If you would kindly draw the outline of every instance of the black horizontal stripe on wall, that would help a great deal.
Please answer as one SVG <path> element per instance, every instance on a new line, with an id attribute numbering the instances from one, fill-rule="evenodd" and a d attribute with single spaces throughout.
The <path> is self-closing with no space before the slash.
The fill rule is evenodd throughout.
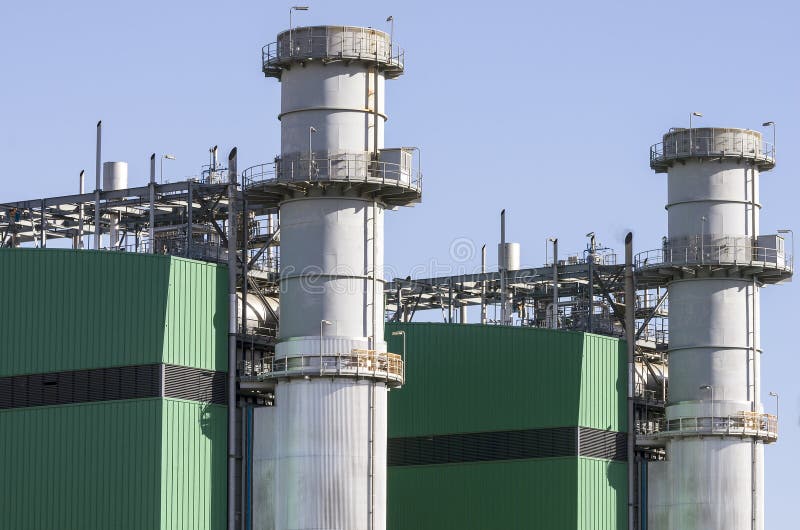
<path id="1" fill-rule="evenodd" d="M 626 461 L 627 447 L 627 434 L 623 432 L 609 431 L 580 427 L 579 430 L 579 450 L 580 456 L 619 461 Z"/>
<path id="2" fill-rule="evenodd" d="M 411 466 L 526 459 L 580 456 L 625 461 L 626 433 L 574 427 L 559 427 L 555 428 L 452 434 L 396 438 L 388 439 L 388 466 Z"/>
<path id="3" fill-rule="evenodd" d="M 85 370 L 54 372 L 16 376 L 0 377 L 0 409 L 19 408 L 158 397 L 166 397 L 221 404 L 226 402 L 225 373 L 171 365 L 152 364 L 146 365 L 115 367 Z"/>

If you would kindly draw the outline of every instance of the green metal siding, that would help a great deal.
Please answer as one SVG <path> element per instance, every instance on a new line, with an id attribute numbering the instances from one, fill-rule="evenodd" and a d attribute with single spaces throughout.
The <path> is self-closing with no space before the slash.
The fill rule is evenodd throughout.
<path id="1" fill-rule="evenodd" d="M 161 530 L 204 529 L 224 529 L 226 524 L 227 491 L 226 461 L 227 449 L 227 409 L 223 406 L 169 399 L 164 401 L 161 447 Z"/>
<path id="2" fill-rule="evenodd" d="M 93 530 L 159 528 L 160 435 L 162 409 L 160 399 L 152 399 L 4 410 L 0 411 L 0 459 L 3 478 L 0 482 L 0 518 L 3 528 L 30 529 Z"/>
<path id="3" fill-rule="evenodd" d="M 494 326 L 413 323 L 386 325 L 390 351 L 402 352 L 402 336 L 392 336 L 391 331 L 404 330 L 407 334 L 407 384 L 389 395 L 389 437 L 403 437 L 555 427 L 584 427 L 614 431 L 626 429 L 625 354 L 624 342 L 612 338 L 569 331 Z M 418 466 L 393 466 L 388 469 L 388 530 L 507 529 L 621 530 L 625 528 L 627 499 L 626 463 L 580 457 L 566 457 Z"/>
<path id="4" fill-rule="evenodd" d="M 407 341 L 407 382 L 403 388 L 389 395 L 389 437 L 399 437 L 454 433 L 575 426 L 621 431 L 626 426 L 624 343 L 616 339 L 569 331 L 499 326 L 411 323 L 386 325 L 386 334 L 391 352 L 402 352 L 402 336 L 391 336 L 392 331 L 405 330 Z"/>
<path id="5" fill-rule="evenodd" d="M 0 484 L 0 527 L 21 529 L 104 530 L 112 528 L 122 530 L 160 529 L 164 530 L 193 529 L 207 530 L 224 528 L 226 500 L 226 409 L 221 406 L 157 398 L 72 405 L 0 410 L 0 467 L 4 477 Z"/>
<path id="6" fill-rule="evenodd" d="M 577 502 L 578 474 L 576 458 L 560 458 L 516 461 L 488 462 L 452 465 L 389 468 L 388 481 L 388 530 L 527 530 L 531 529 L 574 530 L 577 524 Z"/>
<path id="7" fill-rule="evenodd" d="M 606 430 L 627 431 L 626 349 L 625 342 L 614 338 L 590 334 L 583 334 L 583 348 L 579 422 L 580 426 Z"/>
<path id="8" fill-rule="evenodd" d="M 627 530 L 627 467 L 625 463 L 585 458 L 578 458 L 578 530 Z"/>
<path id="9" fill-rule="evenodd" d="M 166 256 L 128 253 L 25 248 L 0 250 L 0 274 L 4 279 L 3 302 L 0 306 L 0 376 L 154 363 L 162 362 L 222 371 L 226 370 L 227 292 L 226 267 Z"/>

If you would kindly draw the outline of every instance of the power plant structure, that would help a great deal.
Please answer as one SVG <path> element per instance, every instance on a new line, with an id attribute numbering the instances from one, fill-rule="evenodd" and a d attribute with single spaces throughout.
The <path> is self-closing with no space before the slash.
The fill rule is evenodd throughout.
<path id="1" fill-rule="evenodd" d="M 635 253 L 630 233 L 622 259 L 589 231 L 583 253 L 559 253 L 557 237 L 543 266 L 524 267 L 522 245 L 506 240 L 505 210 L 501 214 L 496 270 L 488 270 L 484 245 L 481 272 L 429 277 L 384 278 L 384 212 L 420 202 L 422 178 L 416 147 L 385 148 L 386 82 L 404 74 L 404 54 L 386 31 L 352 26 L 291 27 L 262 49 L 262 72 L 281 82 L 281 150 L 273 161 L 240 170 L 237 148 L 223 161 L 214 145 L 198 176 L 177 182 L 156 182 L 158 157 L 151 155 L 148 183 L 129 173 L 127 163 L 102 160 L 103 123 L 98 122 L 94 190 L 88 191 L 81 171 L 76 194 L 0 203 L 0 273 L 14 279 L 0 312 L 0 439 L 5 450 L 0 465 L 10 477 L 0 495 L 2 522 L 13 528 L 184 528 L 246 530 L 422 530 L 448 528 L 541 528 L 595 530 L 764 529 L 764 445 L 777 441 L 777 419 L 761 405 L 759 298 L 760 287 L 790 280 L 794 266 L 781 234 L 759 235 L 759 174 L 775 167 L 775 148 L 749 129 L 673 128 L 650 151 L 650 167 L 668 176 L 668 232 L 659 249 Z M 49 318 L 55 304 L 63 318 Z"/>
<path id="2" fill-rule="evenodd" d="M 777 418 L 764 412 L 761 400 L 760 287 L 784 281 L 791 275 L 791 264 L 787 262 L 781 235 L 759 235 L 759 176 L 775 166 L 774 148 L 764 143 L 758 131 L 725 128 L 671 129 L 651 151 L 650 166 L 655 172 L 668 174 L 668 235 L 659 251 L 639 254 L 637 263 L 641 276 L 666 286 L 670 294 L 669 389 L 665 420 L 650 436 L 665 445 L 668 460 L 649 465 L 649 516 L 652 528 L 721 528 L 741 530 L 764 528 L 764 444 L 777 440 Z"/>
<path id="3" fill-rule="evenodd" d="M 254 421 L 268 423 L 266 439 L 258 438 L 253 443 L 269 450 L 262 457 L 263 472 L 274 478 L 268 486 L 264 527 L 280 529 L 314 528 L 382 530 L 386 528 L 386 450 L 388 389 L 402 385 L 404 376 L 402 356 L 387 352 L 383 329 L 383 222 L 385 207 L 414 204 L 421 196 L 420 182 L 413 172 L 413 152 L 411 148 L 384 149 L 384 81 L 403 74 L 402 54 L 395 50 L 389 34 L 374 29 L 340 26 L 316 26 L 292 29 L 279 34 L 276 42 L 264 48 L 264 73 L 281 81 L 281 157 L 275 161 L 274 178 L 260 180 L 257 172 L 245 172 L 245 189 L 249 201 L 280 209 L 281 250 L 280 297 L 281 317 L 274 357 L 260 371 L 258 390 L 274 393 L 275 406 L 260 409 Z"/>

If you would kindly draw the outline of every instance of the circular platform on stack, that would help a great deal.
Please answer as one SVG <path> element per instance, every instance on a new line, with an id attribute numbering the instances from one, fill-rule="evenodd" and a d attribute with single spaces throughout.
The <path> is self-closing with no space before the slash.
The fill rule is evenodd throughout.
<path id="1" fill-rule="evenodd" d="M 337 61 L 360 61 L 373 65 L 377 63 L 387 78 L 393 79 L 402 75 L 404 68 L 404 51 L 392 43 L 391 36 L 382 31 L 371 28 L 348 26 L 311 26 L 295 28 L 279 33 L 277 41 L 262 47 L 262 68 L 265 76 L 280 78 L 283 70 L 291 68 L 294 64 L 302 64 L 309 61 L 319 61 L 325 63 Z"/>
<path id="2" fill-rule="evenodd" d="M 651 146 L 650 153 L 650 167 L 657 173 L 667 172 L 669 168 L 676 163 L 692 158 L 711 159 L 725 159 L 746 160 L 756 165 L 760 171 L 767 171 L 775 167 L 775 153 L 773 145 L 763 141 L 761 133 L 753 130 L 733 128 L 673 128 L 663 136 L 662 141 Z"/>

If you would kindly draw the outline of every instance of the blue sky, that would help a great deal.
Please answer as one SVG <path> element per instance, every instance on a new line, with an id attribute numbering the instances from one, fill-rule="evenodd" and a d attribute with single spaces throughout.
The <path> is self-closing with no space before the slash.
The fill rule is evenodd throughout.
<path id="1" fill-rule="evenodd" d="M 351 24 L 386 28 L 385 17 L 395 16 L 395 38 L 406 50 L 406 75 L 387 84 L 386 146 L 417 145 L 423 150 L 424 203 L 386 216 L 386 259 L 396 270 L 479 265 L 479 255 L 457 265 L 450 254 L 451 242 L 463 237 L 495 249 L 499 209 L 507 208 L 509 239 L 521 242 L 523 265 L 543 264 L 545 237 L 559 236 L 562 254 L 583 249 L 586 232 L 595 231 L 600 241 L 621 251 L 625 231 L 634 230 L 636 251 L 656 248 L 666 230 L 666 180 L 648 168 L 648 148 L 671 126 L 687 126 L 690 111 L 703 112 L 698 125 L 756 128 L 769 119 L 777 122 L 778 166 L 762 179 L 762 233 L 799 226 L 797 209 L 800 127 L 797 8 L 793 2 L 688 1 L 658 2 L 474 2 L 307 0 L 312 10 L 295 15 L 295 24 Z M 279 84 L 260 73 L 260 48 L 288 26 L 288 3 L 271 1 L 67 2 L 29 0 L 4 5 L 0 48 L 0 155 L 6 166 L 0 201 L 74 193 L 81 168 L 93 179 L 95 122 L 104 121 L 104 160 L 128 160 L 132 185 L 146 182 L 150 152 L 176 154 L 177 160 L 165 163 L 165 177 L 174 179 L 197 174 L 210 146 L 218 143 L 224 152 L 238 145 L 242 167 L 270 160 L 279 150 Z M 767 448 L 767 527 L 794 528 L 800 466 L 794 454 L 800 443 L 800 366 L 795 340 L 797 285 L 767 288 L 762 298 L 763 396 L 772 390 L 781 394 L 781 441 Z"/>

